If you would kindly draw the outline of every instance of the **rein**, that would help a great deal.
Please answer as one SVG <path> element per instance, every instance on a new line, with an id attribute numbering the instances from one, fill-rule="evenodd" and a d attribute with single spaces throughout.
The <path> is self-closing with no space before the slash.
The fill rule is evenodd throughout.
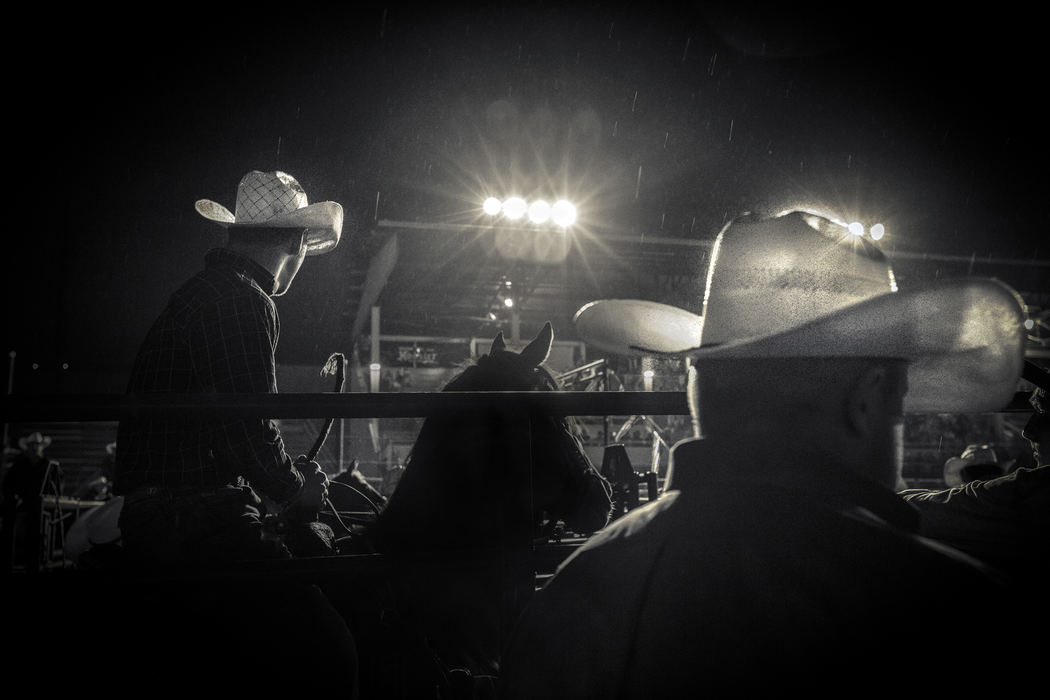
<path id="1" fill-rule="evenodd" d="M 341 393 L 345 382 L 345 356 L 341 353 L 333 353 L 326 362 L 321 371 L 322 375 L 335 374 L 335 379 L 334 393 Z M 307 461 L 314 461 L 324 443 L 329 435 L 335 419 L 331 417 L 327 418 L 321 431 L 307 455 Z M 352 534 L 352 530 L 344 521 L 330 499 L 326 495 L 325 502 L 334 517 L 347 533 Z M 364 498 L 378 516 L 379 509 L 366 494 L 348 484 L 330 481 L 329 484 L 335 483 L 353 491 Z"/>
<path id="2" fill-rule="evenodd" d="M 328 359 L 321 371 L 321 375 L 331 374 L 335 373 L 336 379 L 334 393 L 341 393 L 345 379 L 345 356 L 340 353 L 333 353 Z M 318 436 L 313 446 L 307 455 L 307 460 L 313 462 L 327 438 L 334 422 L 334 416 L 327 419 L 321 432 Z"/>

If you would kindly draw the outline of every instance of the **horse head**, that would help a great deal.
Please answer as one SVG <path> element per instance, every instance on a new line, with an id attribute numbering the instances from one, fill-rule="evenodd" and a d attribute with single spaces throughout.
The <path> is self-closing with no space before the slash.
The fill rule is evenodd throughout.
<path id="1" fill-rule="evenodd" d="M 612 511 L 611 488 L 585 453 L 572 417 L 523 414 L 507 409 L 428 417 L 408 458 L 402 478 L 376 524 L 376 530 L 389 546 L 399 540 L 404 545 L 440 547 L 438 539 L 492 543 L 505 528 L 502 518 L 518 511 L 507 504 L 522 495 L 521 470 L 515 470 L 513 460 L 526 457 L 533 526 L 562 519 L 572 532 L 589 533 L 604 527 Z M 508 349 L 502 331 L 495 336 L 487 353 L 449 382 L 442 391 L 556 391 L 561 389 L 545 365 L 555 336 L 550 322 L 519 352 Z"/>
<path id="2" fill-rule="evenodd" d="M 589 533 L 606 526 L 611 510 L 611 487 L 594 466 L 585 452 L 576 420 L 570 416 L 533 416 L 530 423 L 533 503 L 536 516 L 553 521 L 564 520 L 570 530 L 580 533 Z M 515 390 L 560 391 L 560 385 L 545 365 L 552 347 L 554 335 L 552 325 L 548 321 L 534 339 L 518 353 L 508 350 L 501 331 L 494 339 L 487 356 L 479 359 L 479 367 L 491 362 L 501 367 L 505 382 L 512 382 L 511 377 L 524 378 L 523 384 L 513 384 Z"/>

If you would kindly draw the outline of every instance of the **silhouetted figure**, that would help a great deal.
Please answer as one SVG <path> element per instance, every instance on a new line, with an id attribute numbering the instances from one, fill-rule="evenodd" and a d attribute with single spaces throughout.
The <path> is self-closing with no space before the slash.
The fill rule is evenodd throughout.
<path id="1" fill-rule="evenodd" d="M 1021 433 L 1030 443 L 1036 466 L 1018 468 L 995 478 L 970 480 L 947 489 L 908 489 L 900 492 L 902 497 L 920 512 L 920 533 L 961 549 L 1009 574 L 1021 590 L 1033 590 L 1050 582 L 1050 461 L 1046 446 L 1050 444 L 1050 416 L 1047 403 L 1047 388 L 1036 387 L 1029 398 L 1034 412 Z M 1043 384 L 1050 383 L 1050 374 L 1043 370 Z"/>
<path id="2" fill-rule="evenodd" d="M 979 684 L 958 670 L 960 639 L 1004 640 L 1003 624 L 1015 620 L 1006 589 L 986 567 L 962 553 L 917 537 L 917 514 L 893 492 L 899 476 L 903 418 L 905 410 L 996 410 L 1012 399 L 1023 346 L 1022 307 L 1015 293 L 996 281 L 971 279 L 896 292 L 888 263 L 873 243 L 822 217 L 799 211 L 770 219 L 740 218 L 722 229 L 709 257 L 702 314 L 639 299 L 591 302 L 576 314 L 580 337 L 602 349 L 625 353 L 681 353 L 690 357 L 688 395 L 697 438 L 675 445 L 665 493 L 596 533 L 565 561 L 524 612 L 501 668 L 501 698 L 783 697 L 799 690 L 810 696 L 956 689 Z M 1004 607 L 979 615 L 966 615 L 967 604 L 1002 599 Z M 1006 643 L 981 660 L 993 665 L 1015 650 Z"/>
<path id="3" fill-rule="evenodd" d="M 61 476 L 59 463 L 44 454 L 52 441 L 51 437 L 36 432 L 19 439 L 20 453 L 13 457 L 3 481 L 3 497 L 2 530 L 4 570 L 9 571 L 14 567 L 20 567 L 33 574 L 39 570 L 42 563 L 44 543 L 42 539 L 41 521 L 44 492 L 50 482 L 49 494 L 54 497 L 61 496 Z"/>
<path id="4" fill-rule="evenodd" d="M 252 171 L 243 177 L 237 191 L 236 216 L 210 199 L 197 201 L 198 212 L 228 229 L 227 246 L 208 251 L 203 268 L 174 293 L 143 341 L 133 367 L 127 391 L 137 395 L 213 393 L 277 393 L 274 352 L 280 329 L 274 298 L 287 293 L 306 257 L 331 251 L 340 240 L 343 208 L 331 201 L 310 205 L 299 183 L 285 173 Z M 120 421 L 117 440 L 115 493 L 125 496 L 120 522 L 126 554 L 145 565 L 178 565 L 288 556 L 279 541 L 262 537 L 261 502 L 256 490 L 286 509 L 297 520 L 311 520 L 322 505 L 328 479 L 317 463 L 295 463 L 285 451 L 280 431 L 274 421 L 223 416 L 221 420 L 180 417 L 145 417 Z"/>
<path id="5" fill-rule="evenodd" d="M 134 655 L 156 677 L 206 678 L 205 669 L 242 676 L 259 690 L 269 681 L 300 679 L 305 690 L 321 679 L 348 696 L 356 692 L 356 648 L 347 627 L 315 585 L 261 576 L 246 583 L 235 578 L 245 561 L 290 560 L 295 552 L 331 551 L 333 533 L 316 521 L 327 492 L 327 477 L 317 462 L 289 457 L 275 421 L 229 415 L 146 415 L 121 421 L 118 428 L 114 492 L 124 499 L 118 519 L 128 570 L 163 577 L 157 587 L 127 588 L 117 635 L 133 643 L 121 652 Z M 211 200 L 197 200 L 196 211 L 227 230 L 226 245 L 208 251 L 202 268 L 173 293 L 139 348 L 127 389 L 131 395 L 277 393 L 275 353 L 280 325 L 274 298 L 287 293 L 307 257 L 328 253 L 340 242 L 343 208 L 333 201 L 310 204 L 300 184 L 287 173 L 251 171 L 239 181 L 234 214 Z M 201 588 L 184 583 L 164 584 L 163 578 L 199 570 L 208 578 Z M 260 493 L 280 507 L 278 527 L 269 529 Z M 192 648 L 195 662 L 190 669 L 181 652 Z M 139 670 L 135 664 L 126 663 L 125 671 Z"/>

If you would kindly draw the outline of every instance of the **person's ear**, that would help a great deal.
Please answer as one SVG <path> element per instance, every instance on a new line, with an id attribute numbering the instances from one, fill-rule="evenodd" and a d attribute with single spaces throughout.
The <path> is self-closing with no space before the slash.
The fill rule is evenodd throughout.
<path id="1" fill-rule="evenodd" d="M 886 402 L 887 384 L 889 380 L 887 367 L 880 365 L 871 365 L 862 372 L 846 397 L 846 411 L 849 427 L 859 435 L 868 436 L 881 419 L 887 409 Z"/>

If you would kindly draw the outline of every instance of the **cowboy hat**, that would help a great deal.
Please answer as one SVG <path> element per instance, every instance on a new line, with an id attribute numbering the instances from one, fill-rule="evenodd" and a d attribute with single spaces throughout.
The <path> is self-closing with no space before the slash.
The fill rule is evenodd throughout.
<path id="1" fill-rule="evenodd" d="M 1014 460 L 1010 460 L 1007 464 L 1001 466 L 994 450 L 987 444 L 971 444 L 957 457 L 953 456 L 946 461 L 943 468 L 943 477 L 946 484 L 950 487 L 959 486 L 970 481 L 991 479 L 1003 475 L 1012 465 Z"/>
<path id="2" fill-rule="evenodd" d="M 63 546 L 63 554 L 75 563 L 80 563 L 80 557 L 94 546 L 118 543 L 122 535 L 119 525 L 119 518 L 124 502 L 124 496 L 117 496 L 93 507 L 73 522 L 66 534 Z"/>
<path id="3" fill-rule="evenodd" d="M 204 217 L 225 227 L 306 228 L 307 256 L 319 255 L 334 249 L 340 240 L 343 221 L 343 210 L 340 204 L 331 201 L 309 204 L 306 193 L 295 178 L 281 171 L 267 172 L 253 170 L 245 175 L 239 183 L 234 215 L 224 206 L 208 199 L 200 199 L 195 204 L 196 211 Z"/>
<path id="4" fill-rule="evenodd" d="M 710 253 L 701 313 L 644 300 L 610 299 L 591 302 L 577 311 L 574 320 L 581 339 L 606 351 L 631 355 L 662 354 L 688 356 L 693 363 L 716 358 L 822 357 L 882 357 L 909 360 L 908 382 L 905 409 L 911 412 L 978 412 L 999 410 L 1013 398 L 1022 367 L 1025 341 L 1023 304 L 1017 292 L 999 281 L 981 278 L 950 279 L 900 292 L 887 258 L 871 239 L 851 234 L 846 226 L 811 212 L 795 211 L 769 218 L 742 217 L 727 224 L 718 235 Z"/>
<path id="5" fill-rule="evenodd" d="M 30 445 L 40 445 L 46 448 L 51 444 L 52 440 L 49 436 L 45 436 L 38 432 L 34 432 L 24 437 L 19 440 L 19 445 L 23 450 L 27 449 Z"/>

